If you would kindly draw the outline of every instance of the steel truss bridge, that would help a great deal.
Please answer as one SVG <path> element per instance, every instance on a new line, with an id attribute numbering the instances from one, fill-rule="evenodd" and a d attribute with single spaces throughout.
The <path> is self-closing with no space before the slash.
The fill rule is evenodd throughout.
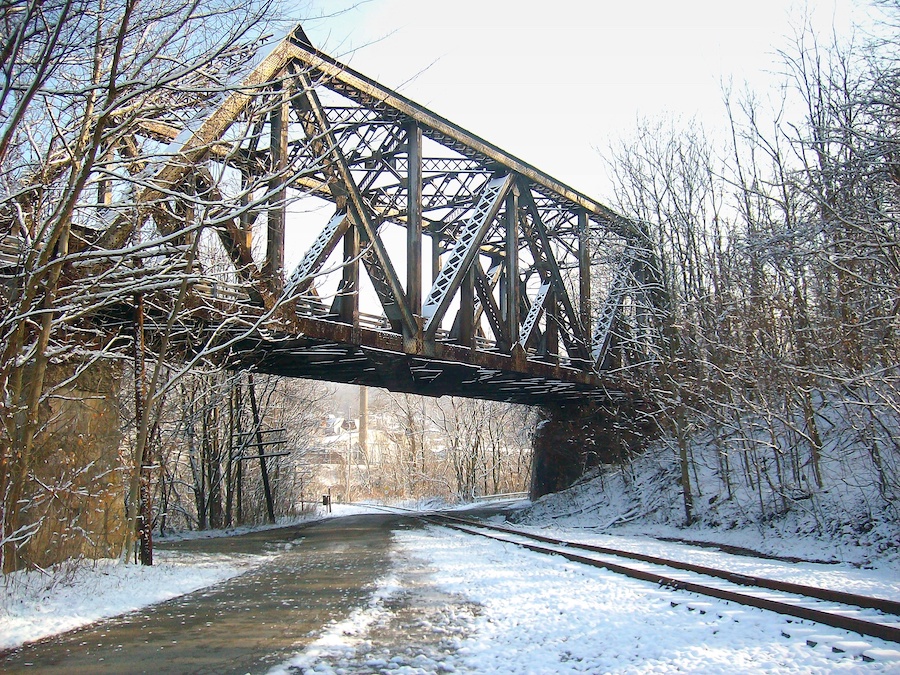
<path id="1" fill-rule="evenodd" d="M 162 232 L 184 225 L 197 207 L 169 204 L 185 185 L 211 204 L 229 204 L 234 217 L 219 218 L 213 229 L 231 267 L 195 280 L 190 301 L 224 317 L 256 321 L 257 328 L 230 344 L 230 365 L 268 373 L 368 385 L 427 395 L 454 395 L 533 404 L 572 401 L 608 401 L 624 394 L 615 372 L 627 359 L 641 359 L 647 350 L 641 298 L 649 270 L 638 227 L 608 208 L 314 48 L 299 27 L 256 64 L 241 88 L 221 97 L 200 120 L 187 124 L 163 117 L 142 123 L 142 134 L 166 149 L 139 199 Z M 97 243 L 102 247 L 122 246 L 134 233 L 134 218 L 117 218 Z M 285 268 L 286 244 L 312 228 L 318 232 L 299 261 Z"/>

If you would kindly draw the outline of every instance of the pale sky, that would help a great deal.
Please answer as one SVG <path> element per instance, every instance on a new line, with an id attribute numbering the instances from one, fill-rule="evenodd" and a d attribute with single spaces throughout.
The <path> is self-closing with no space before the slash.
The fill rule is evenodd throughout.
<path id="1" fill-rule="evenodd" d="M 793 0 L 681 0 L 598 0 L 366 0 L 307 0 L 296 9 L 311 40 L 320 49 L 593 198 L 615 208 L 612 185 L 604 158 L 611 144 L 632 135 L 640 118 L 674 117 L 676 126 L 698 120 L 709 134 L 724 133 L 723 84 L 731 82 L 737 90 L 747 81 L 762 96 L 778 94 L 778 50 L 787 48 L 807 13 L 826 44 L 834 32 L 847 36 L 853 21 L 863 22 L 867 0 L 810 0 L 811 8 Z M 286 242 L 286 267 L 291 270 L 333 213 L 333 205 L 309 198 L 294 205 Z M 390 255 L 403 284 L 405 280 L 404 233 L 385 227 L 382 236 L 396 242 Z M 366 277 L 362 275 L 362 311 L 381 313 Z M 339 275 L 334 273 L 316 282 L 324 297 L 335 291 Z M 423 268 L 427 288 L 431 270 Z"/>
<path id="2" fill-rule="evenodd" d="M 594 198 L 609 202 L 611 196 L 603 157 L 612 141 L 629 135 L 640 117 L 675 116 L 689 122 L 694 117 L 711 130 L 723 121 L 723 83 L 732 82 L 738 89 L 746 82 L 765 94 L 777 88 L 778 50 L 786 48 L 807 13 L 826 43 L 833 32 L 848 35 L 853 20 L 862 21 L 868 5 L 861 0 L 819 0 L 809 4 L 787 0 L 756 0 L 751 3 L 726 0 L 620 0 L 616 2 L 575 0 L 370 0 L 341 13 L 341 9 L 355 5 L 351 0 L 312 0 L 308 14 L 333 16 L 304 22 L 304 27 L 317 47 Z"/>

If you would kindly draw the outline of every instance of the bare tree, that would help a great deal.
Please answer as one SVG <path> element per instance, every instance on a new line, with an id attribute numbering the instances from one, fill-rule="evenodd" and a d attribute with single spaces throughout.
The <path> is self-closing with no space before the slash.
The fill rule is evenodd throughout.
<path id="1" fill-rule="evenodd" d="M 714 435 L 715 466 L 729 499 L 743 486 L 756 496 L 759 518 L 767 518 L 815 501 L 832 480 L 848 481 L 834 467 L 850 467 L 875 477 L 883 503 L 890 509 L 896 497 L 896 447 L 888 439 L 900 423 L 896 415 L 897 374 L 898 258 L 896 142 L 897 119 L 895 42 L 823 46 L 812 32 L 802 27 L 791 49 L 782 54 L 786 80 L 782 99 L 770 105 L 751 95 L 727 101 L 732 133 L 730 156 L 717 156 L 696 129 L 682 131 L 673 125 L 651 124 L 640 128 L 634 141 L 616 150 L 614 163 L 621 209 L 645 225 L 657 257 L 668 310 L 656 316 L 664 338 L 662 359 L 634 375 L 648 383 L 647 394 L 658 403 L 664 444 L 675 449 L 686 520 L 691 521 L 698 465 L 705 460 L 691 455 L 698 439 Z M 839 407 L 844 422 L 835 426 L 833 415 Z M 896 16 L 897 3 L 884 3 Z"/>
<path id="2" fill-rule="evenodd" d="M 162 402 L 164 363 L 172 331 L 179 327 L 189 281 L 195 277 L 200 230 L 221 224 L 222 207 L 208 191 L 198 191 L 196 181 L 175 180 L 163 191 L 148 182 L 160 165 L 171 164 L 173 149 L 148 128 L 182 126 L 234 87 L 237 75 L 262 39 L 263 19 L 274 5 L 268 1 L 203 5 L 191 2 L 62 2 L 14 2 L 3 9 L 3 80 L 0 92 L 0 232 L 7 257 L 15 257 L 0 300 L 0 383 L 3 426 L 0 441 L 0 493 L 2 497 L 3 569 L 13 569 L 27 556 L 24 546 L 41 526 L 40 491 L 60 488 L 29 479 L 37 444 L 53 424 L 53 400 L 62 400 L 63 389 L 81 386 L 93 367 L 97 373 L 131 355 L 153 367 L 149 375 L 138 365 L 135 385 L 137 428 L 129 503 L 134 505 L 152 458 L 145 453 Z M 131 303 L 135 316 L 119 317 L 140 326 L 143 317 L 154 334 L 147 340 L 140 329 L 132 336 L 108 331 L 95 318 L 102 315 L 106 324 Z"/>

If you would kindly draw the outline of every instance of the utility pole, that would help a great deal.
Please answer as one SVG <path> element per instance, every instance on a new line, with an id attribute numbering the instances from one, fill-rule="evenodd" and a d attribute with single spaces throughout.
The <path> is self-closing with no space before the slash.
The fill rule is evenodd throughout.
<path id="1" fill-rule="evenodd" d="M 361 386 L 359 393 L 359 422 L 358 443 L 361 451 L 364 457 L 368 458 L 368 435 L 367 431 L 368 425 L 368 394 L 366 386 Z"/>
<path id="2" fill-rule="evenodd" d="M 347 430 L 348 436 L 348 450 L 347 455 L 346 478 L 345 502 L 349 504 L 351 500 L 351 473 L 352 451 L 352 429 L 348 428 Z"/>
<path id="3" fill-rule="evenodd" d="M 252 411 L 254 427 L 257 440 L 258 456 L 260 463 L 261 474 L 266 502 L 268 516 L 270 523 L 274 524 L 276 520 L 265 455 L 261 424 L 256 397 L 255 386 L 252 373 L 248 375 L 248 387 L 250 395 L 251 411 Z"/>

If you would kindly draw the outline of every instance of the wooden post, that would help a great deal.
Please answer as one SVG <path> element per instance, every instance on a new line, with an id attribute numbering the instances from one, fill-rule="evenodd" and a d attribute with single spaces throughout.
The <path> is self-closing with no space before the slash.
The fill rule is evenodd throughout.
<path id="1" fill-rule="evenodd" d="M 236 522 L 240 525 L 243 521 L 242 486 L 243 462 L 239 461 L 237 464 L 236 476 L 235 480 L 236 486 Z M 235 407 L 236 411 L 235 430 L 238 438 L 242 438 L 242 418 L 243 404 L 241 383 L 242 375 L 238 380 L 235 387 Z"/>
<path id="2" fill-rule="evenodd" d="M 228 403 L 228 432 L 227 449 L 226 472 L 226 494 L 225 517 L 225 526 L 230 527 L 233 525 L 232 514 L 234 484 L 233 479 L 234 432 L 235 434 L 234 421 L 234 382 L 230 388 Z"/>

